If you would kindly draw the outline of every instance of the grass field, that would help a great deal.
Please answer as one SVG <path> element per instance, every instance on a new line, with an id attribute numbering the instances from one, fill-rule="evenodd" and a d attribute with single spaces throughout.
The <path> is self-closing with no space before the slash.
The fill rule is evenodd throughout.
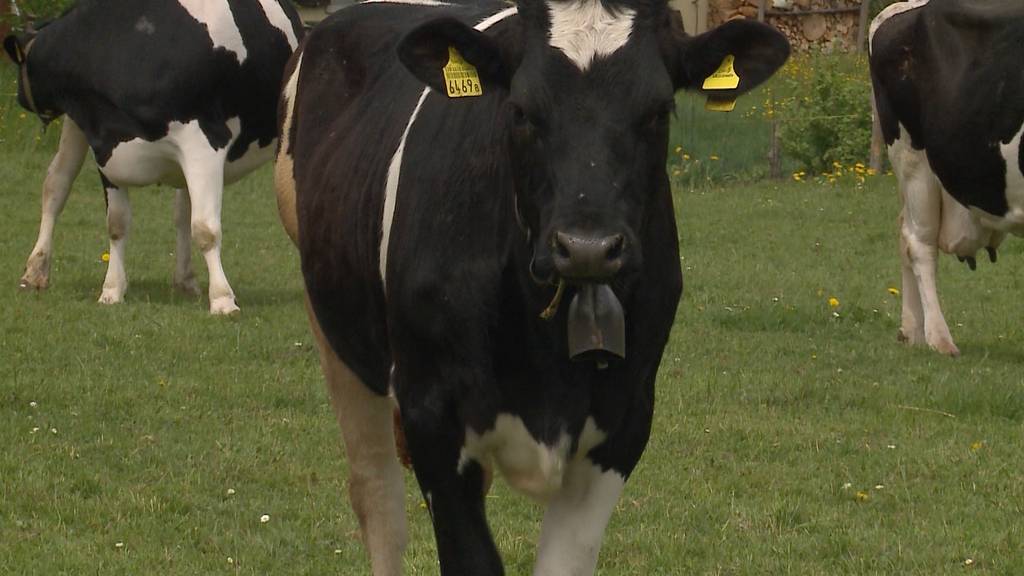
<path id="1" fill-rule="evenodd" d="M 861 189 L 785 181 L 679 193 L 677 200 L 686 288 L 660 375 L 654 435 L 607 532 L 599 573 L 609 575 L 1024 574 L 1024 370 L 1019 301 L 1023 243 L 1008 241 L 998 265 L 982 264 L 975 274 L 948 257 L 939 266 L 945 312 L 964 357 L 954 360 L 896 344 L 899 303 L 887 290 L 899 281 L 895 239 L 896 197 L 892 177 L 878 176 Z M 9 110 L 0 119 L 3 176 L 0 192 L 0 460 L 0 575 L 107 574 L 368 574 L 344 487 L 345 463 L 302 308 L 296 256 L 277 222 L 268 168 L 229 189 L 225 197 L 225 266 L 243 311 L 237 319 L 210 318 L 204 302 L 176 297 L 170 288 L 174 241 L 170 189 L 134 191 L 127 304 L 109 308 L 96 304 L 104 273 L 104 205 L 95 171 L 87 164 L 58 227 L 51 289 L 44 293 L 21 293 L 15 288 L 37 229 L 40 185 L 57 130 L 37 142 L 28 123 Z M 511 575 L 529 574 L 542 510 L 498 484 L 490 499 L 490 521 Z M 437 574 L 429 522 L 410 477 L 407 501 L 412 530 L 407 573 Z M 196 269 L 205 283 L 205 268 L 196 254 Z"/>

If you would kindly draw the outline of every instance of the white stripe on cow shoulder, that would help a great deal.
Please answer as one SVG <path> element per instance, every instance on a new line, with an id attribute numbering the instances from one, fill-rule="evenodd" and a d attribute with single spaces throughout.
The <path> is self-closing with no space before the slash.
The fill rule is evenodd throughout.
<path id="1" fill-rule="evenodd" d="M 886 21 L 892 17 L 924 6 L 928 4 L 930 0 L 908 0 L 908 1 L 896 3 L 887 7 L 877 15 L 871 24 L 869 32 L 869 53 L 872 48 L 873 38 L 878 28 Z"/>
<path id="2" fill-rule="evenodd" d="M 407 139 L 413 125 L 430 91 L 428 86 L 422 92 L 418 101 L 408 121 L 389 166 L 386 183 L 382 225 L 382 235 L 379 254 L 379 266 L 382 282 L 386 288 L 386 276 L 387 260 L 391 229 L 393 224 L 404 151 Z M 486 30 L 495 24 L 518 13 L 516 6 L 502 10 L 477 24 L 474 28 L 481 32 Z M 375 2 L 384 2 L 388 0 L 367 0 L 366 3 Z M 409 3 L 418 3 L 431 0 L 417 0 Z"/>
<path id="3" fill-rule="evenodd" d="M 298 40 L 293 29 L 291 22 L 277 0 L 259 0 L 259 1 L 270 24 L 281 31 L 286 37 L 290 47 L 294 51 L 298 45 Z"/>
<path id="4" fill-rule="evenodd" d="M 581 71 L 586 71 L 595 59 L 613 54 L 627 43 L 632 33 L 635 15 L 635 11 L 629 8 L 618 8 L 608 9 L 601 0 L 549 0 L 548 5 L 551 25 L 549 35 L 549 44 L 563 52 Z"/>
<path id="5" fill-rule="evenodd" d="M 240 65 L 247 59 L 247 51 L 244 42 L 229 5 L 226 1 L 196 0 L 177 0 L 180 4 L 192 17 L 205 26 L 215 48 L 222 48 L 236 55 Z"/>

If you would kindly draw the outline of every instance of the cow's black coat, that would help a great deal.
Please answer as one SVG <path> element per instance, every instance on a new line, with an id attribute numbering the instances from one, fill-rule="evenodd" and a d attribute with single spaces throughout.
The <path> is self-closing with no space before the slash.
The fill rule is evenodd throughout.
<path id="1" fill-rule="evenodd" d="M 509 6 L 498 1 L 444 7 L 368 3 L 337 13 L 313 30 L 296 56 L 301 62 L 287 151 L 293 161 L 302 269 L 314 314 L 332 348 L 369 388 L 383 395 L 393 383 L 418 480 L 431 503 L 443 574 L 499 574 L 502 568 L 484 519 L 480 466 L 456 470 L 467 426 L 480 433 L 492 428 L 499 413 L 518 415 L 536 441 L 553 446 L 567 432 L 575 448 L 588 416 L 608 438 L 586 456 L 598 466 L 628 478 L 648 441 L 653 411 L 655 378 L 682 288 L 674 208 L 665 169 L 668 121 L 676 88 L 698 86 L 728 54 L 736 54 L 742 92 L 766 79 L 788 57 L 788 45 L 778 32 L 754 23 L 731 24 L 717 35 L 684 39 L 662 2 L 644 0 L 609 3 L 638 12 L 632 39 L 584 75 L 547 42 L 547 4 L 534 0 L 519 2 L 519 13 L 480 33 L 468 28 Z M 565 304 L 549 322 L 538 317 L 555 295 L 551 239 L 563 229 L 586 235 L 623 234 L 623 268 L 609 281 L 625 309 L 627 357 L 608 366 L 568 360 Z M 437 88 L 450 45 L 480 70 L 485 95 L 452 101 L 434 90 L 428 95 L 406 142 L 384 285 L 379 269 L 387 170 L 425 83 Z M 569 286 L 566 303 L 578 288 Z"/>
<path id="2" fill-rule="evenodd" d="M 870 62 L 877 109 L 886 143 L 891 144 L 900 136 L 900 123 L 909 132 L 914 149 L 925 150 L 932 169 L 948 192 L 960 202 L 1001 218 L 1007 211 L 1005 162 L 998 145 L 1009 143 L 1024 123 L 1024 66 L 1024 4 L 1018 0 L 932 0 L 926 5 L 894 16 L 880 24 L 873 37 Z M 1024 146 L 1019 163 L 1024 170 Z"/>
<path id="3" fill-rule="evenodd" d="M 254 144 L 265 148 L 276 136 L 275 110 L 284 66 L 292 50 L 285 35 L 269 23 L 258 1 L 228 0 L 242 37 L 247 39 L 248 58 L 240 66 L 236 57 L 222 48 L 215 49 L 205 28 L 174 0 L 82 0 L 34 35 L 5 39 L 5 47 L 13 59 L 32 40 L 28 53 L 28 76 L 35 107 L 51 116 L 67 113 L 85 133 L 99 165 L 104 164 L 117 144 L 138 138 L 152 142 L 166 136 L 169 122 L 198 120 L 213 147 L 224 148 L 231 136 L 225 125 L 227 119 L 239 117 L 241 132 L 228 154 L 228 162 L 239 158 Z M 285 6 L 294 31 L 300 37 L 303 29 L 293 8 Z M 19 102 L 30 109 L 23 86 L 19 85 Z"/>

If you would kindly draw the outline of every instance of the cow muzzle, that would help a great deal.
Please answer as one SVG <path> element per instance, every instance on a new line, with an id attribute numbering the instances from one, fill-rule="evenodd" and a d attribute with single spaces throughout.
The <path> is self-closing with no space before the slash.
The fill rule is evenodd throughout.
<path id="1" fill-rule="evenodd" d="M 556 232 L 553 238 L 553 262 L 556 270 L 561 277 L 574 282 L 602 282 L 611 279 L 622 268 L 624 255 L 625 237 L 621 234 L 599 237 L 590 237 L 560 232 Z"/>

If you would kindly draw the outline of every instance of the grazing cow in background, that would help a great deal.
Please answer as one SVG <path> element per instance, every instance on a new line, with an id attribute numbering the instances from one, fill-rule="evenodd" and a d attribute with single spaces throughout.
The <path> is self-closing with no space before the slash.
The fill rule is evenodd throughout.
<path id="1" fill-rule="evenodd" d="M 60 146 L 44 181 L 40 232 L 20 283 L 23 288 L 43 289 L 48 286 L 54 226 L 89 148 L 95 156 L 107 197 L 107 223 L 111 241 L 110 258 L 100 303 L 121 303 L 128 284 L 124 267 L 125 245 L 132 215 L 125 187 L 166 184 L 177 187 L 175 206 L 177 238 L 174 286 L 188 293 L 199 294 L 191 265 L 190 235 L 203 255 L 209 270 L 210 313 L 227 314 L 239 310 L 220 261 L 222 188 L 272 158 L 276 143 L 276 107 L 284 68 L 304 30 L 288 0 L 81 0 L 56 20 L 31 33 L 4 38 L 4 49 L 19 67 L 18 102 L 46 122 L 64 114 Z"/>
<path id="2" fill-rule="evenodd" d="M 432 516 L 442 575 L 490 576 L 504 573 L 485 518 L 484 480 L 495 463 L 511 486 L 547 503 L 534 574 L 551 576 L 592 574 L 610 515 L 648 440 L 652 420 L 655 378 L 682 288 L 673 201 L 666 171 L 668 129 L 676 89 L 700 89 L 711 75 L 725 77 L 722 95 L 731 98 L 766 80 L 787 58 L 790 46 L 779 32 L 760 23 L 736 21 L 696 37 L 686 36 L 664 0 L 520 0 L 517 7 L 493 0 L 469 5 L 433 0 L 371 0 L 336 13 L 314 29 L 292 59 L 282 100 L 281 137 L 275 176 L 283 222 L 299 248 L 311 319 L 349 460 L 350 494 L 376 576 L 399 574 L 406 535 L 401 474 L 395 451 L 389 388 L 394 394 L 416 477 Z"/>
<path id="3" fill-rule="evenodd" d="M 976 252 L 984 248 L 994 263 L 998 246 L 1007 234 L 1024 234 L 1024 150 L 1020 147 L 1024 116 L 1024 4 L 1019 0 L 914 0 L 889 6 L 872 22 L 870 67 L 879 119 L 901 192 L 900 237 L 903 285 L 901 338 L 913 344 L 925 343 L 943 354 L 959 355 L 939 305 L 936 281 L 936 250 L 954 254 L 974 269 Z"/>

